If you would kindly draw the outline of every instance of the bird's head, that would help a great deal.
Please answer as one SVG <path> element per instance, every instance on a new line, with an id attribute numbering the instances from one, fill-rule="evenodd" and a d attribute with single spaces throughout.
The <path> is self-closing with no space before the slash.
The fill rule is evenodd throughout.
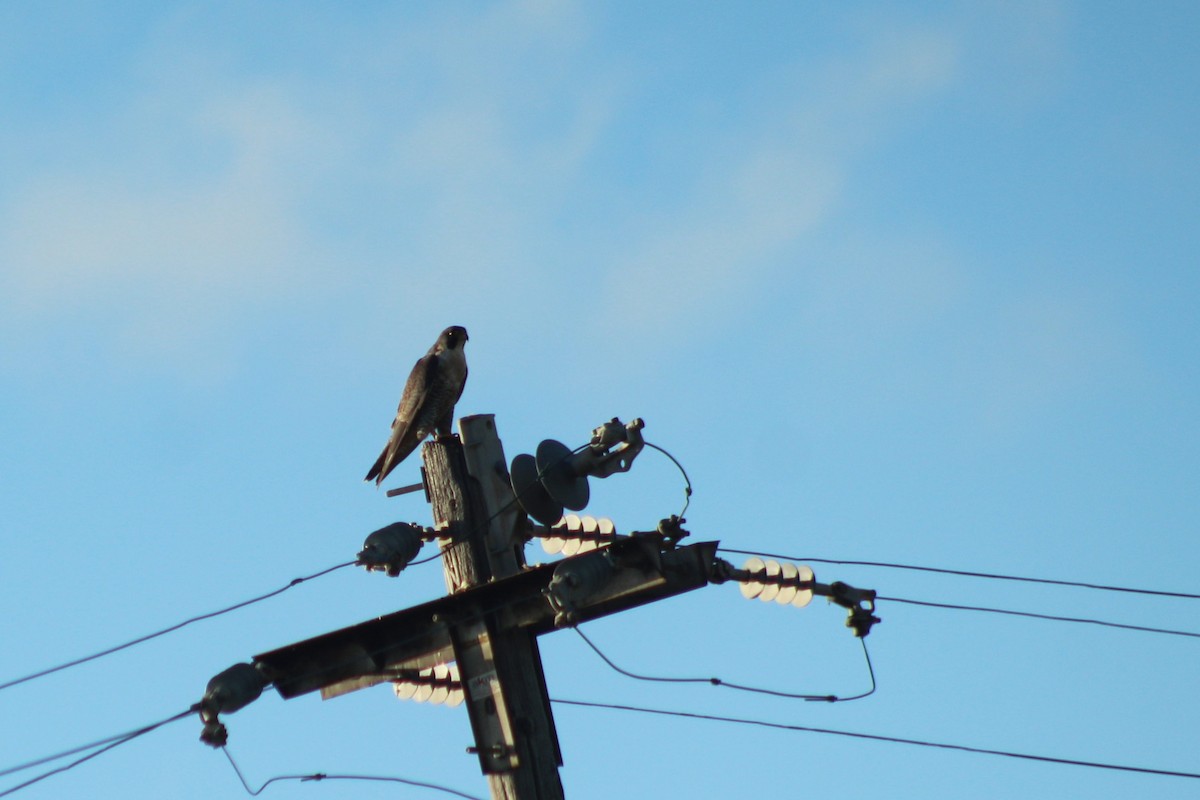
<path id="1" fill-rule="evenodd" d="M 439 344 L 443 350 L 454 350 L 462 347 L 469 338 L 468 334 L 465 328 L 461 326 L 450 326 L 443 331 L 439 338 Z"/>

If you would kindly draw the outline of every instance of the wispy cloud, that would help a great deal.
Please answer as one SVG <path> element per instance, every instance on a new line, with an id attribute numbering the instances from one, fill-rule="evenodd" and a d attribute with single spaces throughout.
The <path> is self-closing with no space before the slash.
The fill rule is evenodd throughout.
<path id="1" fill-rule="evenodd" d="M 800 263 L 795 248 L 833 216 L 844 201 L 846 174 L 895 125 L 893 117 L 906 114 L 953 81 L 957 69 L 959 44 L 951 34 L 933 30 L 915 30 L 876 37 L 859 53 L 816 67 L 797 64 L 793 69 L 802 74 L 769 96 L 769 103 L 734 132 L 724 152 L 698 154 L 695 182 L 679 195 L 678 205 L 659 211 L 657 225 L 637 239 L 617 241 L 608 278 L 610 310 L 620 312 L 636 333 L 665 322 L 705 329 L 721 311 L 748 299 L 769 297 L 790 271 L 820 269 Z M 785 269 L 777 259 L 790 253 L 793 263 Z"/>
<path id="2" fill-rule="evenodd" d="M 0 198 L 0 305 L 9 326 L 25 326 L 25 333 L 69 319 L 94 321 L 93 332 L 133 354 L 190 358 L 211 347 L 233 323 L 300 299 L 318 300 L 333 287 L 361 284 L 360 298 L 397 297 L 396 312 L 418 314 L 451 273 L 464 282 L 495 274 L 497 262 L 512 268 L 537 229 L 534 218 L 553 202 L 546 192 L 587 150 L 604 110 L 588 99 L 545 135 L 523 124 L 521 103 L 536 102 L 546 84 L 567 92 L 561 70 L 546 70 L 547 62 L 567 60 L 581 24 L 572 6 L 524 2 L 498 6 L 481 17 L 462 18 L 453 12 L 415 22 L 390 17 L 382 30 L 365 23 L 339 33 L 353 60 L 333 59 L 319 80 L 233 64 L 221 48 L 191 39 L 184 27 L 166 24 L 133 60 L 145 63 L 107 111 L 64 144 L 74 155 L 23 172 Z M 362 207 L 362 213 L 391 221 L 410 238 L 398 245 L 387 228 L 376 229 L 374 245 L 340 254 L 345 235 L 320 218 L 329 196 L 347 199 L 346 215 L 370 199 L 351 196 L 354 186 L 394 203 L 391 211 Z M 526 53 L 516 66 L 496 68 L 505 52 Z"/>
<path id="3" fill-rule="evenodd" d="M 632 337 L 668 323 L 682 336 L 710 329 L 716 317 L 735 323 L 739 307 L 802 288 L 865 286 L 880 269 L 861 271 L 829 248 L 829 231 L 852 213 L 859 165 L 889 136 L 961 79 L 973 34 L 953 23 L 863 25 L 859 47 L 818 61 L 804 54 L 756 75 L 761 82 L 724 88 L 745 114 L 675 119 L 648 102 L 640 87 L 653 64 L 595 49 L 596 21 L 577 3 L 513 2 L 468 15 L 451 9 L 417 15 L 388 12 L 330 27 L 319 48 L 320 68 L 293 70 L 234 56 L 216 42 L 194 37 L 192 19 L 154 31 L 107 112 L 73 142 L 79 155 L 25 171 L 0 197 L 0 305 L 8 324 L 32 329 L 69 318 L 90 317 L 119 350 L 149 359 L 224 358 L 214 344 L 264 311 L 337 299 L 357 307 L 342 318 L 360 340 L 382 340 L 401 322 L 423 330 L 445 324 L 445 308 L 428 300 L 452 295 L 458 315 L 506 315 L 513 304 L 566 311 L 585 286 L 592 311 Z M 649 154 L 628 150 L 645 129 L 666 152 L 675 173 L 645 178 L 625 162 Z M 318 31 L 300 29 L 289 46 L 303 52 Z M 953 267 L 941 262 L 917 286 L 940 281 Z M 615 179 L 605 172 L 605 159 L 621 170 Z M 106 147 L 87 145 L 98 134 Z"/>
<path id="4" fill-rule="evenodd" d="M 153 133 L 130 145 L 149 149 L 118 152 L 111 163 L 96 162 L 74 171 L 46 169 L 9 194 L 0 223 L 0 259 L 6 266 L 1 278 L 3 306 L 10 325 L 83 322 L 88 335 L 106 338 L 135 359 L 185 356 L 195 368 L 211 362 L 233 318 L 287 301 L 311 281 L 318 244 L 309 236 L 292 200 L 303 181 L 291 173 L 293 157 L 311 155 L 310 143 L 296 141 L 306 125 L 284 95 L 271 87 L 260 86 L 204 96 L 186 113 L 171 105 L 147 116 L 135 108 L 125 112 L 153 124 Z M 176 136 L 197 141 L 220 153 L 211 169 L 198 173 L 186 163 L 172 163 L 164 151 Z"/>

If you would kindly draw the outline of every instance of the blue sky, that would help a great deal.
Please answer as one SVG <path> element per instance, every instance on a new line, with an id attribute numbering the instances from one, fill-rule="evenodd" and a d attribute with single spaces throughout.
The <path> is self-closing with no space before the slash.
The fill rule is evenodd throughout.
<path id="1" fill-rule="evenodd" d="M 382 446 L 405 375 L 446 324 L 466 325 L 471 376 L 458 413 L 493 413 L 510 458 L 549 437 L 578 445 L 604 419 L 644 417 L 646 438 L 675 454 L 696 486 L 687 525 L 697 540 L 804 557 L 883 561 L 1197 592 L 1200 443 L 1197 97 L 1200 19 L 1189 3 L 742 4 L 525 2 L 477 4 L 5 4 L 0 19 L 0 489 L 7 527 L 0 564 L 0 682 L 102 649 L 351 559 L 368 532 L 395 520 L 430 521 L 420 497 L 390 499 L 360 480 Z M 614 674 L 569 631 L 541 641 L 551 696 L 682 710 L 1151 768 L 1197 772 L 1196 639 L 882 603 L 870 644 L 880 691 L 844 706 L 789 703 L 724 690 L 638 683 Z M 903 797 L 1195 796 L 1196 781 L 1110 772 L 707 722 L 557 707 L 568 797 L 724 796 L 747 790 Z M 0 769 L 167 717 L 197 700 L 210 676 L 255 654 L 439 596 L 441 571 L 432 563 L 392 580 L 345 569 L 248 608 L 86 665 L 0 692 Z M 747 602 L 725 585 L 589 624 L 586 632 L 622 667 L 653 675 L 698 675 L 797 692 L 851 694 L 866 687 L 863 659 L 838 610 L 818 602 L 803 611 Z M 229 718 L 232 750 L 251 781 L 312 772 L 405 776 L 484 796 L 464 711 L 399 702 L 383 687 L 328 701 L 266 697 Z M 223 757 L 198 743 L 199 722 L 180 721 L 18 794 L 25 797 L 245 797 Z M 894 571 L 815 565 L 819 580 L 842 579 L 889 595 L 1197 631 L 1191 602 Z M 682 479 L 667 459 L 649 450 L 629 473 L 594 484 L 590 513 L 612 517 L 621 532 L 650 528 L 682 505 Z M 445 797 L 393 785 L 274 783 L 264 797 Z M 414 480 L 414 458 L 387 485 Z"/>

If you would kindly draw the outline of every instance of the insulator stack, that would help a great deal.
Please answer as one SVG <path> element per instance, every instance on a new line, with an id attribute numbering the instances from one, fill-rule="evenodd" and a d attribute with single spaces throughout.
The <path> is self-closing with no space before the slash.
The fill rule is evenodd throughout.
<path id="1" fill-rule="evenodd" d="M 812 569 L 806 565 L 798 565 L 753 557 L 746 561 L 743 570 L 750 575 L 745 579 L 739 578 L 741 594 L 748 599 L 756 598 L 764 602 L 769 602 L 773 600 L 777 603 L 802 608 L 811 602 L 814 592 L 815 575 Z"/>
<path id="2" fill-rule="evenodd" d="M 464 701 L 464 695 L 457 665 L 453 663 L 439 665 L 422 669 L 403 679 L 393 681 L 393 690 L 398 699 L 411 700 L 419 703 L 442 704 L 451 707 L 459 706 Z"/>
<path id="3" fill-rule="evenodd" d="M 513 459 L 510 474 L 513 491 L 520 505 L 530 517 L 545 525 L 553 525 L 563 514 L 565 508 L 576 512 L 585 508 L 590 498 L 589 477 L 603 478 L 630 470 L 633 460 L 645 445 L 641 432 L 645 424 L 640 418 L 625 424 L 615 418 L 593 430 L 592 440 L 586 447 L 573 450 L 553 439 L 544 440 L 539 444 L 536 455 L 520 454 Z"/>
<path id="4" fill-rule="evenodd" d="M 561 554 L 569 556 L 593 550 L 616 539 L 617 535 L 613 521 L 607 518 L 598 518 L 568 514 L 549 530 L 548 535 L 541 538 L 543 549 L 550 554 Z"/>

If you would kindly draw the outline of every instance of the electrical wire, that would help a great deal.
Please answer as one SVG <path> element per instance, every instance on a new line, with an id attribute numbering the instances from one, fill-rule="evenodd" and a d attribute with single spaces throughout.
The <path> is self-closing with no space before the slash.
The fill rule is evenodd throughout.
<path id="1" fill-rule="evenodd" d="M 0 691 L 70 668 L 110 655 L 178 630 L 190 624 L 223 615 L 276 596 L 304 582 L 312 580 L 348 566 L 353 566 L 359 563 L 355 560 L 336 565 L 310 575 L 296 578 L 281 588 L 219 610 L 193 617 L 163 629 L 89 655 L 0 684 Z M 470 533 L 472 535 L 485 528 L 497 517 L 517 502 L 515 497 Z M 443 554 L 439 552 L 429 557 L 413 562 L 407 566 L 413 566 L 430 562 Z M 586 448 L 589 444 L 585 444 L 571 451 L 571 456 Z M 550 469 L 568 456 L 564 456 L 544 469 Z M 545 470 L 538 472 L 539 478 Z"/>
<path id="2" fill-rule="evenodd" d="M 792 561 L 895 568 L 965 576 L 1017 581 L 1121 592 L 1184 598 L 1200 597 L 1183 593 L 1109 586 L 1098 584 L 1004 575 L 879 562 L 853 561 L 813 558 L 802 558 L 762 552 L 718 547 L 718 552 L 757 556 Z M 977 606 L 935 602 L 877 595 L 876 600 L 947 609 L 990 613 L 1072 623 L 1088 624 L 1119 629 L 1167 635 L 1200 638 L 1200 633 L 1187 631 L 1120 623 L 1090 618 L 1082 618 Z"/>
<path id="3" fill-rule="evenodd" d="M 0 797 L 7 796 L 52 776 L 69 770 L 132 740 L 166 725 L 191 715 L 199 709 L 197 704 L 185 711 L 162 720 L 127 733 L 109 737 L 50 756 L 42 758 L 0 771 L 0 775 L 7 775 L 91 749 L 92 752 L 68 764 L 50 770 L 22 783 L 0 792 Z"/>
<path id="4" fill-rule="evenodd" d="M 293 579 L 290 583 L 276 590 L 213 612 L 193 617 L 171 626 L 82 658 L 77 659 L 16 679 L 0 684 L 0 691 L 76 666 L 101 658 L 175 631 L 193 623 L 219 616 L 274 597 L 302 583 L 325 575 L 348 566 L 356 565 L 357 561 L 349 561 L 310 575 Z"/>
<path id="5" fill-rule="evenodd" d="M 669 452 L 665 449 L 648 441 L 643 441 L 646 446 L 658 451 L 664 455 L 673 462 L 680 472 L 685 482 L 685 502 L 683 507 L 678 516 L 683 519 L 688 509 L 693 491 L 692 485 L 689 477 L 686 471 L 680 462 Z"/>
<path id="6" fill-rule="evenodd" d="M 680 462 L 667 450 L 650 442 L 643 441 L 644 445 L 660 452 L 672 461 L 683 477 L 685 484 L 685 503 L 678 516 L 682 520 L 689 506 L 693 490 L 689 476 Z M 511 500 L 505 503 L 490 516 L 470 531 L 465 538 L 470 538 L 486 528 L 496 519 L 515 505 L 519 503 L 519 496 L 515 491 Z M 569 451 L 536 472 L 535 480 L 539 481 L 546 473 L 566 460 L 591 446 L 590 441 Z M 418 566 L 435 560 L 444 554 L 445 550 L 455 545 L 451 545 L 429 557 L 411 562 L 406 567 Z"/>
<path id="7" fill-rule="evenodd" d="M 70 661 L 15 679 L 0 684 L 0 691 L 80 665 L 121 651 L 176 631 L 193 623 L 220 616 L 276 596 L 298 585 L 346 567 L 359 564 L 357 560 L 342 563 L 307 576 L 295 578 L 285 586 L 267 593 L 216 611 L 196 616 L 160 630 L 81 658 Z M 481 524 L 478 529 L 483 529 L 516 502 L 516 497 Z M 439 552 L 429 557 L 412 562 L 406 566 L 414 566 L 434 561 L 443 554 Z M 589 445 L 584 444 L 571 453 L 576 453 Z M 560 462 L 556 462 L 545 469 L 550 468 Z M 478 531 L 472 531 L 472 535 Z"/>
<path id="8" fill-rule="evenodd" d="M 706 678 L 696 677 L 665 677 L 641 675 L 622 668 L 615 663 L 589 638 L 577 627 L 572 628 L 594 652 L 613 670 L 627 677 L 641 681 L 671 683 L 705 683 L 715 686 L 784 698 L 830 703 L 851 701 L 864 698 L 874 693 L 877 687 L 874 671 L 866 644 L 865 638 L 860 638 L 870 677 L 871 687 L 868 691 L 849 697 L 839 697 L 835 695 L 818 695 L 794 693 L 737 684 L 715 677 Z"/>
<path id="9" fill-rule="evenodd" d="M 946 609 L 990 613 L 1071 623 L 1078 623 L 1166 635 L 1200 638 L 1200 633 L 1119 623 L 1095 619 L 1070 617 L 987 607 L 974 606 L 926 601 L 895 597 L 877 596 L 875 600 Z"/>
<path id="10" fill-rule="evenodd" d="M 441 557 L 443 552 L 439 551 L 428 557 L 410 562 L 404 567 L 406 568 L 416 566 L 431 562 Z"/>
<path id="11" fill-rule="evenodd" d="M 614 710 L 763 727 L 771 729 L 832 735 L 859 739 L 924 747 L 1066 765 L 1153 775 L 1196 779 L 1200 779 L 1200 773 L 1141 767 L 1055 757 L 898 737 L 780 723 L 768 721 L 643 707 L 619 704 L 551 698 L 551 702 L 564 705 Z"/>
<path id="12" fill-rule="evenodd" d="M 164 725 L 198 712 L 200 705 L 196 703 L 186 711 L 159 722 L 126 733 L 112 736 L 0 771 L 0 776 L 11 774 L 91 749 L 100 748 L 68 765 L 54 769 L 0 793 L 1 798 L 56 774 L 68 770 L 102 754 L 124 743 Z M 293 779 L 298 780 L 367 780 L 406 783 L 449 792 L 471 800 L 483 800 L 448 788 L 398 778 L 315 774 L 300 776 L 281 776 L 267 781 L 256 791 L 251 789 L 234 763 L 234 767 L 246 789 L 252 796 L 256 796 L 269 784 L 276 781 Z M 379 646 L 366 653 L 367 657 L 374 658 L 390 650 L 426 638 L 426 632 L 418 632 L 408 637 Z M 339 667 L 359 663 L 362 656 L 356 655 L 334 665 L 318 668 L 298 676 L 295 680 L 303 680 Z M 477 608 L 461 618 L 465 620 L 484 617 L 506 607 L 504 602 L 485 608 Z"/>
<path id="13" fill-rule="evenodd" d="M 717 721 L 787 730 L 830 734 L 862 739 L 890 742 L 1086 767 L 1191 778 L 1200 778 L 1200 774 L 1074 760 L 957 745 L 776 723 L 767 721 L 722 717 L 694 713 L 642 708 L 631 706 L 559 699 L 554 698 L 555 703 Z M 164 725 L 194 713 L 198 706 L 194 706 L 186 711 L 162 721 L 133 731 L 104 739 L 15 767 L 0 771 L 0 775 L 6 775 L 90 749 L 107 745 L 71 763 L 0 793 L 3 797 L 52 775 L 72 768 L 124 743 Z M 269 780 L 256 790 L 251 789 L 238 770 L 239 777 L 248 792 L 256 797 L 272 782 L 284 780 L 321 780 L 326 779 L 386 781 L 404 783 L 444 791 L 466 798 L 473 797 L 452 789 L 398 778 L 320 774 L 276 777 Z M 650 676 L 640 676 L 618 667 L 592 644 L 593 649 L 614 669 L 631 677 L 652 680 Z M 484 616 L 505 607 L 502 603 L 488 609 L 477 609 L 465 619 Z M 405 643 L 400 641 L 380 647 L 369 653 L 372 657 Z M 864 640 L 863 646 L 874 690 L 875 676 Z M 725 685 L 731 688 L 752 689 L 722 682 L 713 685 Z M 894 602 L 906 602 L 902 598 L 881 598 Z M 715 679 L 694 679 L 713 684 Z M 770 690 L 758 690 L 768 694 L 778 694 Z M 410 639 L 415 641 L 421 635 L 414 634 Z M 576 630 L 590 644 L 586 636 Z M 847 701 L 855 698 L 839 698 Z"/>
<path id="14" fill-rule="evenodd" d="M 173 632 L 194 623 L 226 614 L 276 596 L 302 583 L 325 575 L 340 569 L 358 564 L 356 560 L 336 565 L 310 575 L 296 578 L 281 588 L 219 610 L 193 617 L 163 629 L 81 658 L 70 661 L 0 684 L 0 691 L 80 665 L 121 651 Z M 497 517 L 517 502 L 516 496 L 471 532 L 471 536 L 485 528 Z M 407 567 L 431 562 L 443 554 L 439 552 L 424 559 L 412 562 Z M 564 456 L 538 473 L 539 478 L 547 470 L 558 464 L 568 456 Z M 571 451 L 570 455 L 577 453 L 590 445 L 584 444 Z"/>
<path id="15" fill-rule="evenodd" d="M 0 776 L 8 775 L 81 752 L 99 747 L 117 740 L 126 740 L 163 725 L 181 718 L 197 711 L 198 707 L 194 706 L 186 711 L 161 722 L 139 728 L 133 731 L 111 736 L 61 752 L 12 767 L 0 770 Z"/>
<path id="16" fill-rule="evenodd" d="M 291 780 L 304 782 L 309 781 L 336 780 L 352 780 L 396 783 L 439 791 L 469 800 L 485 800 L 474 795 L 470 795 L 454 789 L 436 784 L 404 778 L 356 775 L 333 775 L 322 773 L 316 773 L 305 775 L 288 775 L 278 776 L 268 779 L 256 790 L 252 789 L 227 747 L 221 747 L 223 752 L 246 791 L 252 796 L 258 796 L 272 783 Z"/>
<path id="17" fill-rule="evenodd" d="M 746 550 L 721 547 L 718 552 L 755 556 L 793 561 L 853 566 L 860 566 L 906 570 L 978 578 L 1052 585 L 1077 588 L 1188 599 L 1200 599 L 1200 593 L 1191 593 L 1109 585 L 1095 583 L 1021 576 L 885 562 L 830 559 L 826 558 L 805 558 Z"/>

